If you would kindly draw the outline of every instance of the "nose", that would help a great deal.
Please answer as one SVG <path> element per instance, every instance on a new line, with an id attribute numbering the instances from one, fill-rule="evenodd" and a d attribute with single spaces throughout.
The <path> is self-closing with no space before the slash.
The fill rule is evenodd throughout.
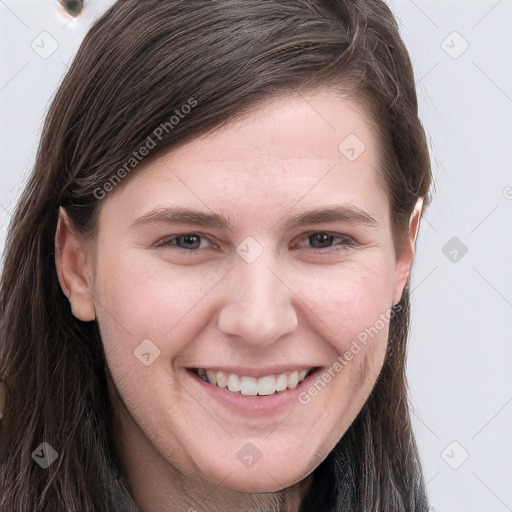
<path id="1" fill-rule="evenodd" d="M 276 259 L 265 252 L 255 262 L 248 263 L 241 258 L 237 257 L 233 269 L 228 275 L 228 280 L 223 288 L 224 297 L 223 306 L 219 315 L 219 329 L 227 335 L 236 336 L 243 339 L 248 344 L 264 347 L 271 344 L 280 338 L 294 331 L 298 323 L 297 316 L 294 305 L 294 294 Z"/>

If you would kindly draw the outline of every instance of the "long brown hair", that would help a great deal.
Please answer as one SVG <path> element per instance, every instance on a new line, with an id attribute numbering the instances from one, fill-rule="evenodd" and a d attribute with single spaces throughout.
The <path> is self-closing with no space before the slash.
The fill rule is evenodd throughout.
<path id="1" fill-rule="evenodd" d="M 396 251 L 400 250 L 414 205 L 420 196 L 428 206 L 431 181 L 430 161 L 424 131 L 420 123 L 412 67 L 392 13 L 382 0 L 143 0 L 117 1 L 90 29 L 49 109 L 33 170 L 17 206 L 8 231 L 0 289 L 0 377 L 8 383 L 10 392 L 9 409 L 0 426 L 0 509 L 4 512 L 137 510 L 111 439 L 111 408 L 102 343 L 97 322 L 82 322 L 72 315 L 69 302 L 59 286 L 55 265 L 54 243 L 59 210 L 62 205 L 77 230 L 94 239 L 101 200 L 98 192 L 163 123 L 150 158 L 178 143 L 234 119 L 279 94 L 295 93 L 328 87 L 353 96 L 379 130 L 382 148 L 381 172 L 390 200 Z M 406 348 L 409 325 L 409 290 L 407 285 L 391 322 L 387 357 L 372 394 L 343 438 L 315 472 L 315 492 L 307 496 L 302 510 L 401 511 L 428 511 L 428 505 L 420 462 L 411 426 L 405 370 Z M 32 454 L 44 440 L 56 450 L 58 459 L 45 470 L 33 461 Z M 192 98 L 195 103 L 176 124 L 168 120 Z"/>

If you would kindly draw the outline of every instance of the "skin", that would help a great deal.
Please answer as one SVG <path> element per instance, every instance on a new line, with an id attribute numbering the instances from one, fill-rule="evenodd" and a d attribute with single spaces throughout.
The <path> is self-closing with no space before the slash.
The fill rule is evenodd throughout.
<path id="1" fill-rule="evenodd" d="M 368 397 L 384 362 L 389 323 L 307 404 L 297 402 L 284 413 L 255 418 L 214 403 L 199 386 L 191 386 L 187 367 L 207 368 L 220 365 L 265 367 L 275 363 L 330 367 L 360 333 L 371 326 L 399 300 L 410 273 L 422 209 L 413 212 L 406 242 L 399 254 L 393 244 L 388 195 L 378 172 L 379 148 L 372 124 L 353 101 L 326 90 L 274 99 L 243 118 L 168 151 L 135 171 L 102 200 L 96 243 L 88 242 L 72 230 L 62 209 L 56 235 L 57 269 L 60 283 L 71 303 L 73 314 L 82 321 L 98 320 L 112 381 L 110 390 L 116 414 L 115 429 L 118 449 L 136 500 L 143 512 L 175 510 L 298 510 L 298 502 L 311 483 L 312 473 L 352 423 Z M 229 217 L 233 230 L 190 224 L 153 224 L 130 228 L 135 220 L 158 206 L 184 206 Z M 322 222 L 291 229 L 283 227 L 286 220 L 300 211 L 340 203 L 359 206 L 375 218 L 377 227 L 350 220 Z M 160 349 L 160 356 L 146 367 L 133 354 L 143 339 L 150 339 Z M 352 162 L 337 147 L 350 134 L 356 134 L 367 148 Z M 248 263 L 235 250 L 250 235 L 264 250 L 255 261 Z M 237 452 L 249 441 L 259 449 L 263 458 L 249 469 L 236 456 Z M 317 232 L 350 236 L 358 245 L 348 246 L 335 236 L 323 245 L 310 237 Z M 198 233 L 203 237 L 195 244 L 181 238 L 157 248 L 154 244 L 170 236 Z"/>

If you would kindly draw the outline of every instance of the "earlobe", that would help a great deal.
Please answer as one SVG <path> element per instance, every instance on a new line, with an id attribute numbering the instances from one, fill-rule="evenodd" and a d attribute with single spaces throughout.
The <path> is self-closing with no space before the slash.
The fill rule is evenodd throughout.
<path id="1" fill-rule="evenodd" d="M 86 242 L 73 228 L 65 211 L 61 206 L 55 236 L 55 262 L 58 279 L 62 290 L 70 302 L 73 315 L 81 321 L 91 321 L 96 318 L 92 296 L 92 275 L 87 256 L 87 247 Z"/>

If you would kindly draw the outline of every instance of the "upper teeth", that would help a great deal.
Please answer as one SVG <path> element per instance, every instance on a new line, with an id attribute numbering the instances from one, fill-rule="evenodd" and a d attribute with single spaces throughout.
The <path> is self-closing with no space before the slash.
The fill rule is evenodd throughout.
<path id="1" fill-rule="evenodd" d="M 229 373 L 221 371 L 217 371 L 198 369 L 196 373 L 206 381 L 220 388 L 227 389 L 232 392 L 238 393 L 239 392 L 243 395 L 271 395 L 283 390 L 295 388 L 310 373 L 311 369 L 305 369 L 298 371 L 285 372 L 278 375 L 270 375 L 257 378 L 249 376 L 239 376 L 233 373 Z"/>

